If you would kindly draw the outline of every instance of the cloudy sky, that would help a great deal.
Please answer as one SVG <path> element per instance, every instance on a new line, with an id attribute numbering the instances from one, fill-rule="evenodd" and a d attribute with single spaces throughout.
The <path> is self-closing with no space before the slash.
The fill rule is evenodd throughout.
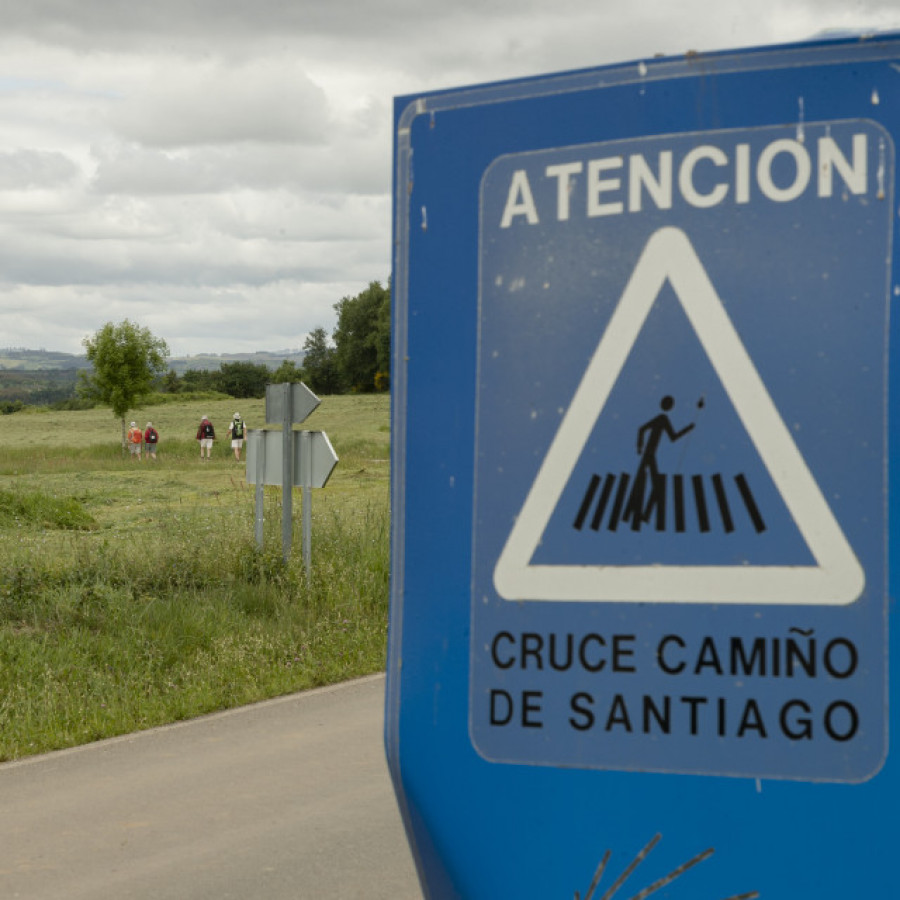
<path id="1" fill-rule="evenodd" d="M 900 28 L 900 0 L 373 0 L 0 0 L 0 346 L 82 352 L 82 339 L 108 322 L 130 318 L 166 340 L 173 355 L 299 348 L 313 327 L 334 328 L 334 303 L 390 276 L 392 104 L 395 95 L 673 54 L 805 39 L 828 28 Z"/>

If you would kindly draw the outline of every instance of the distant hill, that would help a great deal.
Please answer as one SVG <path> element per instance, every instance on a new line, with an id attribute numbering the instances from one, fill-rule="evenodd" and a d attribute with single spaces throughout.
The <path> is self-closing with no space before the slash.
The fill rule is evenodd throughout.
<path id="1" fill-rule="evenodd" d="M 181 357 L 169 357 L 167 366 L 180 375 L 189 369 L 214 371 L 219 369 L 223 363 L 234 362 L 247 362 L 264 365 L 275 370 L 285 360 L 301 365 L 305 355 L 303 351 L 294 349 L 279 351 L 259 351 L 251 353 L 236 353 L 204 354 Z M 16 348 L 0 349 L 0 370 L 37 371 L 50 371 L 68 369 L 88 369 L 89 365 L 85 356 L 53 351 Z"/>
<path id="2" fill-rule="evenodd" d="M 67 353 L 43 350 L 32 350 L 17 348 L 0 349 L 0 370 L 37 371 L 45 371 L 65 369 L 78 369 L 89 368 L 86 357 Z"/>
<path id="3" fill-rule="evenodd" d="M 276 369 L 286 360 L 301 367 L 305 354 L 302 350 L 295 350 L 277 351 L 258 351 L 251 353 L 237 353 L 205 354 L 183 357 L 171 357 L 167 360 L 168 368 L 173 370 L 180 375 L 189 369 L 214 371 L 219 369 L 223 363 L 238 362 L 247 362 L 257 365 L 264 365 L 271 369 Z"/>
<path id="4" fill-rule="evenodd" d="M 8 348 L 0 350 L 0 412 L 13 410 L 1 408 L 9 404 L 53 404 L 75 397 L 78 370 L 90 369 L 86 356 L 53 351 Z M 269 352 L 207 354 L 183 357 L 172 357 L 167 360 L 168 367 L 181 377 L 187 370 L 218 371 L 223 363 L 242 362 L 265 366 L 274 371 L 286 360 L 301 366 L 305 353 L 297 349 Z"/>

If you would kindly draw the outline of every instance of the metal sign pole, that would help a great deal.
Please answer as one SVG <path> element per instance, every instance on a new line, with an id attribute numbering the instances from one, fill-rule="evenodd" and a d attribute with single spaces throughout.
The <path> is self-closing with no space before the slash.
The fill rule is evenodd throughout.
<path id="1" fill-rule="evenodd" d="M 265 473 L 265 430 L 250 432 L 250 440 L 255 444 L 256 462 L 255 515 L 255 537 L 257 546 L 261 551 L 264 541 L 264 495 Z"/>
<path id="2" fill-rule="evenodd" d="M 283 390 L 282 423 L 283 432 L 282 437 L 282 541 L 284 562 L 288 563 L 292 537 L 292 486 L 293 482 L 292 471 L 293 456 L 292 451 L 292 385 L 288 383 L 281 386 Z"/>
<path id="3" fill-rule="evenodd" d="M 308 587 L 311 579 L 311 525 L 312 477 L 312 432 L 304 431 L 299 434 L 301 445 L 302 514 L 302 544 L 304 565 L 306 570 L 307 583 Z"/>
<path id="4" fill-rule="evenodd" d="M 266 392 L 266 423 L 281 423 L 281 467 L 278 476 L 278 443 L 276 433 L 263 429 L 256 432 L 257 440 L 248 445 L 247 480 L 257 482 L 257 541 L 262 546 L 262 484 L 282 485 L 282 540 L 284 562 L 288 562 L 291 547 L 293 526 L 292 505 L 292 489 L 295 484 L 305 490 L 303 497 L 304 563 L 309 573 L 311 554 L 311 488 L 324 486 L 338 459 L 324 432 L 299 432 L 296 437 L 292 425 L 301 422 L 319 405 L 319 400 L 303 383 L 293 384 L 267 385 Z M 271 451 L 272 458 L 268 462 L 269 475 L 267 479 L 265 455 Z M 263 458 L 252 459 L 254 451 L 260 453 Z"/>

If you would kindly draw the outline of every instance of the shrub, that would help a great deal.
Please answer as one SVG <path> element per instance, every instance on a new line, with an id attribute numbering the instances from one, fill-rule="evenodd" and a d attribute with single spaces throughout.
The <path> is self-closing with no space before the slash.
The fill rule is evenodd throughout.
<path id="1" fill-rule="evenodd" d="M 71 497 L 57 498 L 40 492 L 22 493 L 0 490 L 0 525 L 38 526 L 45 529 L 86 530 L 96 527 L 96 522 L 77 500 Z"/>

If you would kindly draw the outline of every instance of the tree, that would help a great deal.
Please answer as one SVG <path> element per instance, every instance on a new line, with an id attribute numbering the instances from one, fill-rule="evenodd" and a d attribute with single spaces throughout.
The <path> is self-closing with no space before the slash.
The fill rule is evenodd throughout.
<path id="1" fill-rule="evenodd" d="M 389 279 L 385 297 L 378 309 L 375 327 L 375 341 L 377 370 L 374 381 L 375 389 L 380 392 L 390 388 L 391 355 L 391 283 Z"/>
<path id="2" fill-rule="evenodd" d="M 182 376 L 181 381 L 184 391 L 197 393 L 202 392 L 218 392 L 220 389 L 219 378 L 219 372 L 206 369 L 201 370 L 197 369 L 186 369 Z"/>
<path id="3" fill-rule="evenodd" d="M 321 394 L 330 394 L 339 393 L 341 388 L 341 380 L 337 365 L 335 348 L 329 345 L 327 333 L 323 327 L 315 328 L 306 338 L 303 347 L 304 352 L 303 369 L 303 380 L 314 393 Z"/>
<path id="4" fill-rule="evenodd" d="M 273 384 L 296 383 L 303 381 L 303 371 L 291 360 L 283 360 L 277 369 L 272 373 L 270 382 Z"/>
<path id="5" fill-rule="evenodd" d="M 91 337 L 83 340 L 87 358 L 92 366 L 91 370 L 79 373 L 79 393 L 85 398 L 110 406 L 114 416 L 120 418 L 123 449 L 126 441 L 125 415 L 128 411 L 135 408 L 152 392 L 154 380 L 166 371 L 166 358 L 170 352 L 165 341 L 152 335 L 149 330 L 126 319 L 119 324 L 107 323 Z"/>
<path id="6" fill-rule="evenodd" d="M 355 297 L 345 297 L 334 306 L 338 314 L 338 322 L 334 333 L 337 367 L 346 386 L 352 391 L 372 391 L 376 389 L 376 377 L 381 373 L 380 382 L 384 381 L 390 365 L 390 283 L 386 288 L 378 282 L 371 282 L 368 288 Z"/>
<path id="7" fill-rule="evenodd" d="M 163 378 L 161 387 L 163 392 L 172 394 L 181 392 L 182 387 L 175 369 L 170 369 Z"/>
<path id="8" fill-rule="evenodd" d="M 218 379 L 221 390 L 235 398 L 261 398 L 265 396 L 266 385 L 269 381 L 271 376 L 270 371 L 266 365 L 247 362 L 237 361 L 228 363 L 222 363 Z"/>

